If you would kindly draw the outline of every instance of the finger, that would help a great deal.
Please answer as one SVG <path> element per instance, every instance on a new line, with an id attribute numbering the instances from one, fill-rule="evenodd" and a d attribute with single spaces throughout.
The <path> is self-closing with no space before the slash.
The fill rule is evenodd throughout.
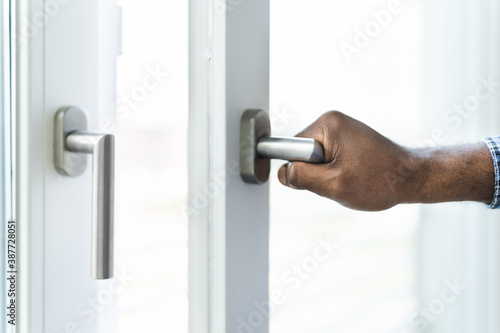
<path id="1" fill-rule="evenodd" d="M 321 195 L 324 195 L 329 184 L 328 176 L 331 172 L 329 170 L 327 165 L 321 164 L 313 164 L 302 162 L 291 162 L 283 165 L 278 172 L 278 178 L 281 184 L 294 189 L 303 189 L 311 191 Z"/>
<path id="2" fill-rule="evenodd" d="M 339 141 L 339 131 L 342 127 L 342 123 L 345 122 L 348 117 L 342 113 L 337 111 L 328 111 L 318 118 L 318 119 L 296 135 L 298 137 L 302 137 L 313 138 L 324 146 L 325 160 L 326 162 L 330 162 L 335 159 Z"/>
<path id="3" fill-rule="evenodd" d="M 314 122 L 297 134 L 296 133 L 296 137 L 312 138 L 316 140 L 324 146 L 326 134 L 325 133 L 326 125 L 320 118 Z"/>
<path id="4" fill-rule="evenodd" d="M 282 165 L 278 171 L 278 178 L 281 184 L 285 186 L 289 186 L 288 185 L 286 177 L 286 170 L 288 166 L 289 163 Z"/>

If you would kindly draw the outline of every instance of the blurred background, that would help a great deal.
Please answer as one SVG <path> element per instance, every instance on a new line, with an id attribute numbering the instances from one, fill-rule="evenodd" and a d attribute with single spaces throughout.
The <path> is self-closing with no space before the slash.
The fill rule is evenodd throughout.
<path id="1" fill-rule="evenodd" d="M 493 0 L 386 1 L 374 0 L 345 1 L 335 0 L 271 0 L 271 116 L 274 135 L 293 136 L 327 110 L 336 109 L 362 121 L 397 142 L 412 146 L 454 144 L 500 133 L 499 104 L 500 88 L 492 86 L 486 98 L 474 101 L 477 86 L 485 88 L 484 81 L 499 79 L 500 6 Z M 497 256 L 498 216 L 478 204 L 408 205 L 377 213 L 354 212 L 313 194 L 284 188 L 271 176 L 270 290 L 283 291 L 284 301 L 276 306 L 271 316 L 271 332 L 403 333 L 409 332 L 488 332 L 499 324 L 495 314 L 500 310 L 497 283 L 500 279 Z M 187 279 L 188 224 L 185 213 L 187 194 L 188 41 L 187 0 L 118 0 L 123 9 L 123 53 L 118 59 L 117 130 L 116 247 L 117 267 L 125 267 L 136 279 L 118 296 L 119 332 L 188 332 Z M 339 246 L 323 260 L 314 260 L 314 252 L 318 245 L 329 240 Z M 282 164 L 273 160 L 272 175 Z"/>
<path id="2" fill-rule="evenodd" d="M 117 82 L 117 110 L 118 126 L 117 130 L 116 173 L 116 266 L 125 268 L 135 279 L 118 297 L 118 332 L 187 332 L 188 319 L 187 288 L 188 277 L 187 272 L 188 223 L 184 213 L 187 197 L 187 134 L 188 100 L 188 39 L 187 1 L 146 0 L 142 1 L 121 0 L 117 3 L 123 7 L 122 44 L 122 54 L 118 59 Z"/>

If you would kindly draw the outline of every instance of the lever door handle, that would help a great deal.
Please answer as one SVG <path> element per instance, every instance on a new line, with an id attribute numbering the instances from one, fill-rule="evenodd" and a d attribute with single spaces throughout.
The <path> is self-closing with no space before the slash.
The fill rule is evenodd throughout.
<path id="1" fill-rule="evenodd" d="M 269 137 L 263 136 L 258 139 L 256 149 L 258 155 L 262 158 L 275 159 L 279 159 L 291 161 L 301 161 L 313 163 L 319 163 L 324 162 L 324 150 L 322 145 L 316 140 L 311 138 L 293 137 Z"/>
<path id="2" fill-rule="evenodd" d="M 267 181 L 269 177 L 270 167 L 270 159 L 280 159 L 292 161 L 302 161 L 312 163 L 320 163 L 324 162 L 324 148 L 319 142 L 311 138 L 304 138 L 294 137 L 288 138 L 271 136 L 270 120 L 266 111 L 259 109 L 249 109 L 244 112 L 241 119 L 240 130 L 240 174 L 242 178 L 246 183 L 255 184 L 261 184 Z"/>
<path id="3" fill-rule="evenodd" d="M 91 276 L 95 279 L 107 279 L 113 277 L 113 261 L 114 207 L 114 135 L 87 132 L 88 123 L 86 111 L 78 107 L 71 106 L 58 109 L 55 118 L 55 138 L 54 143 L 55 149 L 54 158 L 56 170 L 61 174 L 67 176 L 78 176 L 85 171 L 87 164 L 86 154 L 92 155 L 93 162 L 92 207 L 92 234 L 91 255 L 92 261 Z"/>

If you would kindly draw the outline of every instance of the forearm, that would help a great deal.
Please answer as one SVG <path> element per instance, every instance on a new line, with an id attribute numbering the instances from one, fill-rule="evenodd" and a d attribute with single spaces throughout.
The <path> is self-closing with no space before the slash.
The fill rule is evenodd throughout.
<path id="1" fill-rule="evenodd" d="M 453 201 L 476 201 L 491 204 L 495 189 L 495 172 L 492 157 L 490 151 L 485 143 L 481 143 L 463 145 L 451 147 L 414 149 L 411 153 L 413 159 L 414 171 L 407 186 L 400 186 L 403 191 L 401 196 L 402 202 L 411 203 L 433 203 Z"/>

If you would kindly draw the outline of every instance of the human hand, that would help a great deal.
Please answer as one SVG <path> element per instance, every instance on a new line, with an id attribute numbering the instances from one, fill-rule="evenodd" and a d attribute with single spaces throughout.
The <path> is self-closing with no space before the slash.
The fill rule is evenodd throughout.
<path id="1" fill-rule="evenodd" d="M 297 189 L 305 189 L 331 199 L 349 208 L 368 211 L 384 210 L 400 203 L 433 202 L 472 200 L 486 202 L 492 198 L 494 181 L 494 171 L 491 156 L 485 144 L 480 144 L 440 149 L 408 149 L 393 142 L 366 125 L 338 111 L 332 111 L 325 114 L 296 136 L 314 138 L 324 146 L 325 163 L 315 164 L 300 162 L 293 162 L 283 165 L 279 171 L 278 176 L 281 184 Z"/>

